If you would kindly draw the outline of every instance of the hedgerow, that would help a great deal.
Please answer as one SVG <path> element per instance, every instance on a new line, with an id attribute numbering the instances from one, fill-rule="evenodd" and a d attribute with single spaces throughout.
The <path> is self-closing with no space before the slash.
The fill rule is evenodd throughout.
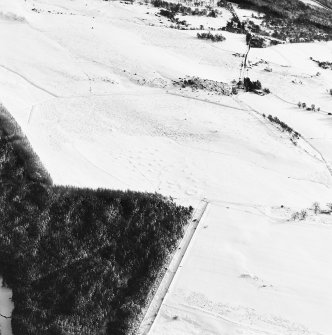
<path id="1" fill-rule="evenodd" d="M 210 32 L 206 33 L 204 32 L 202 33 L 197 33 L 197 38 L 200 39 L 211 40 L 213 42 L 221 42 L 225 40 L 226 38 L 221 34 L 213 34 Z"/>
<path id="2" fill-rule="evenodd" d="M 284 122 L 279 119 L 278 117 L 274 117 L 270 115 L 269 114 L 268 119 L 269 121 L 278 125 L 285 131 L 289 133 L 294 139 L 298 139 L 302 136 L 299 133 L 289 126 Z"/>

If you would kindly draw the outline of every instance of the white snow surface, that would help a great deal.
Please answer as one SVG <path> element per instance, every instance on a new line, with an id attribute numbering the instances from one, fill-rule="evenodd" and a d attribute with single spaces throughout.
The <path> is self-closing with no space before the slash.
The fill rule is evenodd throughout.
<path id="1" fill-rule="evenodd" d="M 288 221 L 294 211 L 311 206 L 316 201 L 325 204 L 332 201 L 330 167 L 332 163 L 331 131 L 332 127 L 332 99 L 325 90 L 332 88 L 332 71 L 322 69 L 310 59 L 331 60 L 332 43 L 280 45 L 266 49 L 252 49 L 249 59 L 254 63 L 263 59 L 272 68 L 272 72 L 263 71 L 267 64 L 260 63 L 249 71 L 250 78 L 260 81 L 274 93 L 263 97 L 242 92 L 238 97 L 224 97 L 172 87 L 172 81 L 188 75 L 226 82 L 238 79 L 241 59 L 232 54 L 246 52 L 245 36 L 222 32 L 228 38 L 222 44 L 198 40 L 195 31 L 181 31 L 168 28 L 165 19 L 154 15 L 156 10 L 149 5 L 127 4 L 97 0 L 0 0 L 0 36 L 2 43 L 0 58 L 0 100 L 20 124 L 56 184 L 159 192 L 173 197 L 178 203 L 195 206 L 200 199 L 206 198 L 210 205 L 178 272 L 151 331 L 151 335 L 198 334 L 242 334 L 329 335 L 332 331 L 332 220 L 310 216 L 305 222 Z M 290 141 L 287 133 L 282 132 L 257 113 L 277 116 L 303 135 L 297 146 Z M 297 109 L 297 101 L 322 107 L 321 113 Z"/>
<path id="2" fill-rule="evenodd" d="M 10 316 L 14 307 L 12 300 L 12 292 L 9 288 L 4 286 L 2 277 L 0 277 L 0 334 L 3 335 L 12 335 L 11 322 Z"/>

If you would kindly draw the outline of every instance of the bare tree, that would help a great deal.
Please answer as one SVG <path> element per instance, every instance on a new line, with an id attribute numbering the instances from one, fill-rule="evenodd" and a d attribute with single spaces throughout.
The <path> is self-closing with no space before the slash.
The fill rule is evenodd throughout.
<path id="1" fill-rule="evenodd" d="M 314 202 L 313 205 L 313 209 L 315 214 L 318 215 L 316 214 L 320 213 L 320 206 L 318 202 Z"/>

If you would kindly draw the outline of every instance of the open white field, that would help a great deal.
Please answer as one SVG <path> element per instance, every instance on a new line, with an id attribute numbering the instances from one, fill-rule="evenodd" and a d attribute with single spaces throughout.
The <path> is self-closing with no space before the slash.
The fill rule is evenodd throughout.
<path id="1" fill-rule="evenodd" d="M 1 277 L 0 279 L 0 326 L 1 334 L 5 335 L 9 335 L 12 334 L 11 323 L 11 314 L 14 307 L 11 298 L 12 300 L 12 291 L 8 288 L 3 285 L 3 281 Z"/>
<path id="2" fill-rule="evenodd" d="M 322 253 L 329 253 L 332 235 L 331 228 L 318 224 L 288 222 L 289 209 L 272 208 L 268 209 L 262 207 L 239 203 L 228 203 L 212 201 L 190 253 L 184 262 L 153 329 L 153 334 L 314 334 L 329 334 L 331 328 L 330 315 L 332 301 L 326 290 L 332 279 L 331 274 L 323 270 L 327 267 L 326 259 L 321 257 Z"/>
<path id="3" fill-rule="evenodd" d="M 201 198 L 206 198 L 210 205 L 152 329 L 152 335 L 197 334 L 287 334 L 331 334 L 332 330 L 332 242 L 332 223 L 327 219 L 311 218 L 301 223 L 288 221 L 294 211 L 310 206 L 315 201 L 325 204 L 332 201 L 332 179 L 326 164 L 332 164 L 332 117 L 326 114 L 332 110 L 332 97 L 325 91 L 332 86 L 332 71 L 320 69 L 309 57 L 323 61 L 332 59 L 332 43 L 284 45 L 253 51 L 248 58 L 254 63 L 263 60 L 249 72 L 249 76 L 260 81 L 274 93 L 263 97 L 241 93 L 238 98 L 216 96 L 202 92 L 195 93 L 172 87 L 172 81 L 187 75 L 227 82 L 238 78 L 241 59 L 232 54 L 246 52 L 245 36 L 225 33 L 226 41 L 218 44 L 197 40 L 195 31 L 181 31 L 167 28 L 167 19 L 154 16 L 157 10 L 146 5 L 130 5 L 99 0 L 2 0 L 0 4 L 0 36 L 2 43 L 0 58 L 0 100 L 19 122 L 55 183 L 91 187 L 102 187 L 157 192 L 174 197 L 180 203 L 195 205 Z M 310 143 L 300 140 L 296 147 L 286 135 L 250 109 L 277 116 L 303 135 Z M 320 106 L 325 114 L 301 110 L 295 105 L 299 101 Z M 264 71 L 268 65 L 273 72 Z"/>

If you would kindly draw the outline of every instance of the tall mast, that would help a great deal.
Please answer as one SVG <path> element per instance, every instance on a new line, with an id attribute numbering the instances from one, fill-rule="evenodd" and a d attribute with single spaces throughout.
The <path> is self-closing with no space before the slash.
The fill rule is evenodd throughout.
<path id="1" fill-rule="evenodd" d="M 250 38 L 248 42 L 248 49 L 243 61 L 240 72 L 240 82 L 243 78 L 244 81 L 244 71 L 247 70 L 247 62 L 248 56 L 251 46 L 251 35 Z"/>

